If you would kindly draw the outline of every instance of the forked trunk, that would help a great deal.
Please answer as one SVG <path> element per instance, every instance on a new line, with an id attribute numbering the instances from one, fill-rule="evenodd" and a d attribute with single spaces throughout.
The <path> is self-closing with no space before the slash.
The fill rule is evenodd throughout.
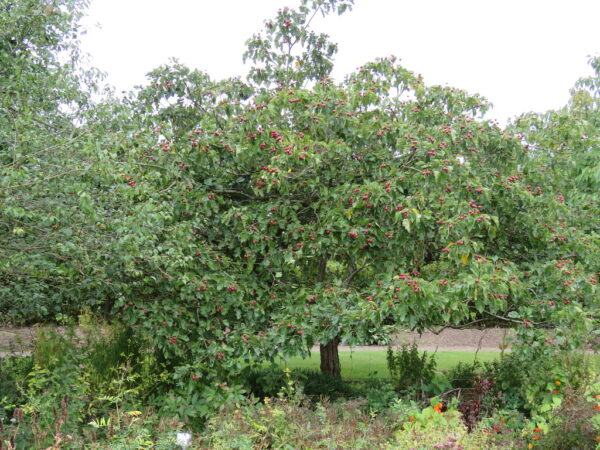
<path id="1" fill-rule="evenodd" d="M 341 370 L 338 349 L 340 339 L 337 335 L 335 338 L 325 344 L 320 344 L 320 364 L 321 372 L 339 378 L 341 377 Z"/>

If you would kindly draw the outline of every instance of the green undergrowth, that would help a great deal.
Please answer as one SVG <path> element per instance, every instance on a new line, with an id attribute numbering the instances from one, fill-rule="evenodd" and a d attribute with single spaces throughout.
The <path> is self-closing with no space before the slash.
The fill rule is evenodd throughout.
<path id="1" fill-rule="evenodd" d="M 61 334 L 40 330 L 31 356 L 0 358 L 0 417 L 4 417 L 0 440 L 18 448 L 176 448 L 177 432 L 192 432 L 191 448 L 418 448 L 424 442 L 431 448 L 518 448 L 539 442 L 541 448 L 595 448 L 592 443 L 600 429 L 600 382 L 589 355 L 575 353 L 554 357 L 522 353 L 476 352 L 419 352 L 416 346 L 399 348 L 392 357 L 384 351 L 341 351 L 342 379 L 319 373 L 318 351 L 308 359 L 292 359 L 276 365 L 255 365 L 244 368 L 219 389 L 228 393 L 237 391 L 241 393 L 230 401 L 208 403 L 192 391 L 175 392 L 169 368 L 142 345 L 131 328 L 107 326 L 79 337 L 71 330 Z M 191 377 L 189 387 L 204 380 Z"/>

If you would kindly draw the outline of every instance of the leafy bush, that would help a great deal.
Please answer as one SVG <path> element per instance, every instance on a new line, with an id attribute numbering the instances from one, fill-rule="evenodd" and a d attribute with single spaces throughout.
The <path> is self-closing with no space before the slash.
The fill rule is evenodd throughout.
<path id="1" fill-rule="evenodd" d="M 397 392 L 411 396 L 416 399 L 422 399 L 428 387 L 432 382 L 436 373 L 436 366 L 435 355 L 428 355 L 426 351 L 420 356 L 416 343 L 413 342 L 412 345 L 404 344 L 394 353 L 391 348 L 388 348 L 387 361 L 392 383 Z"/>
<path id="2" fill-rule="evenodd" d="M 495 411 L 480 421 L 475 428 L 473 432 L 483 432 L 489 434 L 492 438 L 493 442 L 502 448 L 510 448 L 515 444 L 523 444 L 522 438 L 524 431 L 531 423 L 522 415 L 524 414 L 516 410 L 503 409 Z M 518 449 L 519 446 L 515 445 Z"/>
<path id="3" fill-rule="evenodd" d="M 86 389 L 82 370 L 83 352 L 76 345 L 73 329 L 63 333 L 40 330 L 35 341 L 32 357 L 18 358 L 11 358 L 1 363 L 4 371 L 12 369 L 16 372 L 6 378 L 9 397 L 13 402 L 5 406 L 7 414 L 12 412 L 13 430 L 6 431 L 19 447 L 30 448 L 56 444 L 55 437 L 59 433 L 74 434 L 84 418 Z M 13 379 L 16 374 L 20 379 Z"/>
<path id="4" fill-rule="evenodd" d="M 9 445 L 1 448 L 13 449 L 18 448 L 74 448 L 119 449 L 123 450 L 149 448 L 167 450 L 175 448 L 177 433 L 183 429 L 184 424 L 178 421 L 161 418 L 152 412 L 146 413 L 134 410 L 124 411 L 114 410 L 105 416 L 96 418 L 85 424 L 81 424 L 76 428 L 68 430 L 64 421 L 68 414 L 64 411 L 70 407 L 63 401 L 59 404 L 52 407 L 54 419 L 49 422 L 41 419 L 40 415 L 34 416 L 29 421 L 23 409 L 17 409 L 13 419 L 0 428 L 0 443 Z"/>
<path id="5" fill-rule="evenodd" d="M 149 448 L 166 450 L 176 448 L 177 433 L 184 429 L 184 424 L 178 420 L 161 418 L 153 413 L 145 413 L 135 410 L 128 411 L 113 411 L 107 416 L 91 421 L 79 440 L 83 443 L 93 443 L 93 448 L 128 449 L 138 449 Z"/>
<path id="6" fill-rule="evenodd" d="M 334 400 L 340 397 L 347 397 L 352 395 L 353 391 L 351 385 L 340 378 L 327 374 L 322 373 L 316 370 L 302 369 L 304 370 L 297 370 L 292 372 L 294 377 L 299 380 L 305 395 L 313 399 L 324 397 Z"/>
<path id="7" fill-rule="evenodd" d="M 272 365 L 267 367 L 252 367 L 247 369 L 242 373 L 241 382 L 250 394 L 254 395 L 257 399 L 262 399 L 266 397 L 274 397 L 283 387 L 286 381 L 285 373 L 278 365 Z"/>
<path id="8" fill-rule="evenodd" d="M 483 372 L 487 378 L 494 379 L 494 386 L 489 397 L 486 399 L 490 408 L 503 409 L 508 409 L 524 411 L 525 400 L 522 393 L 522 389 L 525 383 L 524 376 L 526 368 L 522 367 L 521 362 L 516 359 L 511 355 L 503 354 L 501 358 L 499 359 L 484 363 Z"/>
<path id="9" fill-rule="evenodd" d="M 76 435 L 81 423 L 85 423 L 86 388 L 82 372 L 74 362 L 50 370 L 36 365 L 28 375 L 23 387 L 24 402 L 21 407 L 15 409 L 13 416 L 16 420 L 17 425 L 22 429 L 18 443 L 21 448 L 40 448 L 59 444 L 60 435 Z"/>
<path id="10" fill-rule="evenodd" d="M 500 409 L 517 409 L 532 417 L 539 417 L 547 419 L 553 416 L 552 412 L 562 404 L 566 390 L 581 391 L 591 384 L 596 376 L 588 355 L 564 352 L 548 353 L 545 348 L 529 347 L 525 348 L 514 348 L 510 354 L 504 354 L 500 359 L 484 364 L 483 375 L 493 383 L 490 391 L 490 395 L 486 396 L 487 406 Z"/>
<path id="11" fill-rule="evenodd" d="M 391 383 L 389 381 L 378 379 L 368 379 L 358 382 L 354 382 L 352 385 L 354 391 L 353 395 L 357 398 L 363 398 L 367 401 L 364 406 L 367 411 L 375 412 L 379 413 L 387 409 L 392 404 L 398 400 L 398 394 Z"/>
<path id="12" fill-rule="evenodd" d="M 446 377 L 452 388 L 459 389 L 469 389 L 474 388 L 482 368 L 481 364 L 477 359 L 471 363 L 460 362 L 446 372 Z"/>

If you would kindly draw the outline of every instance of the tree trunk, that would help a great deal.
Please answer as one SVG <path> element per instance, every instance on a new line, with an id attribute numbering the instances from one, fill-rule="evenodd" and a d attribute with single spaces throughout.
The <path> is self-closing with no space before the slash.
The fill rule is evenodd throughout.
<path id="1" fill-rule="evenodd" d="M 335 337 L 335 338 L 325 344 L 320 343 L 320 366 L 322 374 L 328 374 L 338 378 L 341 378 L 341 370 L 338 349 L 340 341 L 339 335 Z M 324 283 L 327 264 L 327 258 L 323 257 L 319 262 L 317 276 L 317 283 Z"/>
<path id="2" fill-rule="evenodd" d="M 320 367 L 322 373 L 331 375 L 338 378 L 341 378 L 341 370 L 338 349 L 340 341 L 339 335 L 324 345 L 320 343 Z"/>

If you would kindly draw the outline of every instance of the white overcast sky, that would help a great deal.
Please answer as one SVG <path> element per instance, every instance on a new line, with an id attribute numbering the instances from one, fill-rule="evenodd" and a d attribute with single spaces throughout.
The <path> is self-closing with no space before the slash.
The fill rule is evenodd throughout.
<path id="1" fill-rule="evenodd" d="M 339 80 L 362 64 L 379 56 L 396 55 L 406 68 L 424 76 L 426 83 L 449 85 L 483 95 L 495 105 L 490 117 L 503 121 L 522 112 L 541 111 L 562 106 L 568 100 L 568 92 L 577 78 L 592 73 L 587 65 L 588 55 L 600 54 L 600 0 L 356 0 L 353 10 L 339 17 L 330 16 L 314 22 L 315 28 L 330 35 L 339 46 L 334 77 Z M 83 39 L 83 50 L 90 55 L 92 65 L 107 73 L 109 83 L 120 92 L 144 83 L 147 72 L 175 57 L 188 66 L 207 71 L 214 79 L 246 74 L 242 61 L 245 41 L 254 33 L 263 29 L 263 20 L 274 17 L 278 8 L 298 5 L 299 0 L 92 0 L 84 23 L 89 31 Z"/>

